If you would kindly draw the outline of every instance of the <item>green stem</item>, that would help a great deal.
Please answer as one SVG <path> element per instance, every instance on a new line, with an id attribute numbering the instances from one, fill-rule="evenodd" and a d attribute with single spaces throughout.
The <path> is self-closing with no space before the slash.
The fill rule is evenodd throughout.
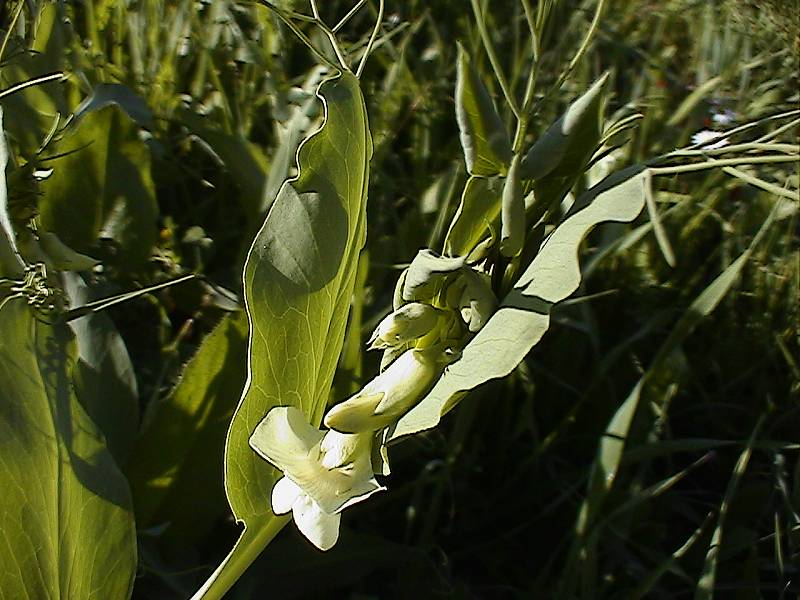
<path id="1" fill-rule="evenodd" d="M 288 521 L 288 517 L 271 519 L 251 534 L 252 529 L 246 527 L 233 549 L 199 590 L 192 596 L 191 600 L 221 600 L 239 579 L 260 554 L 263 550 Z"/>
<path id="2" fill-rule="evenodd" d="M 90 302 L 70 310 L 64 314 L 64 321 L 67 322 L 83 316 L 90 313 L 95 313 L 146 294 L 193 279 L 198 278 L 197 274 L 189 274 L 182 277 L 138 290 Z"/>
<path id="3" fill-rule="evenodd" d="M 357 4 L 331 29 L 335 33 L 339 31 L 360 9 L 366 2 L 366 0 L 359 0 Z"/>
<path id="4" fill-rule="evenodd" d="M 366 48 L 357 68 L 356 77 L 360 78 L 366 63 L 368 57 L 369 57 L 382 22 L 385 8 L 384 0 L 380 0 L 379 5 L 379 10 L 375 26 L 370 37 Z"/>
<path id="5" fill-rule="evenodd" d="M 304 33 L 295 25 L 287 14 L 281 9 L 268 0 L 258 0 L 258 2 L 274 12 L 283 23 L 300 39 L 302 43 L 308 47 L 318 60 L 338 72 L 340 67 L 334 63 L 318 50 Z"/>
<path id="6" fill-rule="evenodd" d="M 328 39 L 335 54 L 341 66 L 346 71 L 350 71 L 337 41 L 335 34 L 325 25 L 320 16 L 319 13 L 316 0 L 311 0 L 312 12 L 315 20 L 315 24 L 322 30 Z"/>
<path id="7" fill-rule="evenodd" d="M 653 175 L 667 175 L 705 170 L 718 167 L 754 164 L 765 164 L 795 162 L 800 162 L 800 157 L 796 156 L 784 156 L 779 156 L 747 157 L 738 158 L 715 160 L 686 165 L 681 165 L 670 167 L 651 167 L 650 170 Z"/>
<path id="8" fill-rule="evenodd" d="M 722 168 L 723 172 L 729 175 L 737 178 L 753 186 L 780 197 L 787 198 L 796 202 L 800 202 L 800 194 L 771 183 L 762 180 L 736 168 L 728 166 Z"/>
<path id="9" fill-rule="evenodd" d="M 578 50 L 571 60 L 566 69 L 562 72 L 557 81 L 537 104 L 533 112 L 537 112 L 538 108 L 548 101 L 552 94 L 559 90 L 564 83 L 569 77 L 579 62 L 583 57 L 598 28 L 600 19 L 605 8 L 606 0 L 599 0 L 590 26 Z"/>
<path id="10" fill-rule="evenodd" d="M 743 132 L 771 121 L 800 115 L 800 110 L 796 109 L 762 118 L 736 127 L 732 129 L 720 132 L 720 138 L 727 137 Z M 790 128 L 800 122 L 799 118 L 790 123 L 786 124 L 777 130 L 753 141 L 758 143 L 765 142 L 772 138 L 776 132 L 781 133 L 784 127 Z M 686 148 L 688 150 L 696 149 L 704 145 L 700 143 Z"/>
<path id="11" fill-rule="evenodd" d="M 494 73 L 508 104 L 515 116 L 519 117 L 520 111 L 519 107 L 511 92 L 510 88 L 501 67 L 493 46 L 480 8 L 478 4 L 478 0 L 471 0 L 471 3 L 483 45 L 488 56 Z"/>
<path id="12" fill-rule="evenodd" d="M 31 79 L 12 86 L 4 90 L 0 91 L 0 98 L 6 97 L 23 89 L 52 81 L 64 79 L 64 74 L 61 72 L 54 73 Z"/>
<path id="13" fill-rule="evenodd" d="M 736 152 L 757 151 L 773 151 L 793 155 L 797 155 L 800 150 L 800 145 L 779 143 L 762 143 L 750 142 L 748 143 L 735 144 L 718 148 L 714 148 L 695 150 L 679 150 L 669 153 L 668 157 L 707 156 L 714 156 Z"/>
<path id="14" fill-rule="evenodd" d="M 536 26 L 536 21 L 529 0 L 521 0 L 521 2 L 531 37 L 532 51 L 532 59 L 535 67 L 538 63 L 540 52 L 539 32 Z"/>

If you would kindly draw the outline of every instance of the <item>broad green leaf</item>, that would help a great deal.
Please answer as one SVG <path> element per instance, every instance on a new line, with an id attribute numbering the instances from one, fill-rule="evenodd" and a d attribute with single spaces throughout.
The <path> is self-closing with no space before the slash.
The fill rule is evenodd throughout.
<path id="1" fill-rule="evenodd" d="M 68 322 L 77 343 L 78 359 L 72 374 L 73 385 L 78 400 L 103 433 L 110 451 L 120 466 L 124 464 L 133 446 L 139 423 L 139 398 L 137 381 L 126 345 L 109 316 L 102 312 L 94 312 Z M 79 307 L 95 299 L 81 275 L 66 271 L 62 276 L 65 290 L 70 300 L 70 307 Z"/>
<path id="2" fill-rule="evenodd" d="M 212 526 L 215 518 L 224 512 L 226 503 L 222 478 L 224 445 L 229 422 L 244 386 L 246 375 L 247 320 L 244 311 L 226 317 L 203 341 L 195 356 L 188 362 L 177 385 L 169 396 L 154 409 L 138 439 L 126 469 L 135 501 L 137 521 L 141 527 L 168 524 L 164 536 L 197 539 Z"/>
<path id="3" fill-rule="evenodd" d="M 459 44 L 458 53 L 457 78 L 455 94 L 456 108 L 456 116 L 459 128 L 460 140 L 464 153 L 467 169 L 470 174 L 487 176 L 505 172 L 511 159 L 511 145 L 506 129 L 484 84 L 466 52 Z"/>
<path id="4" fill-rule="evenodd" d="M 132 270 L 146 261 L 156 240 L 158 211 L 150 168 L 150 152 L 145 143 L 139 138 L 137 126 L 118 105 L 110 105 L 95 111 L 84 113 L 71 134 L 66 136 L 58 145 L 58 152 L 68 154 L 51 163 L 56 171 L 41 184 L 43 195 L 39 203 L 42 225 L 46 230 L 54 232 L 70 247 L 83 253 L 101 237 L 112 238 L 120 247 L 119 262 Z"/>
<path id="5" fill-rule="evenodd" d="M 451 256 L 465 256 L 486 236 L 489 229 L 498 220 L 501 210 L 501 201 L 505 178 L 495 177 L 488 178 L 480 177 L 470 177 L 465 186 L 459 206 L 447 234 L 444 247 L 445 254 Z"/>
<path id="6" fill-rule="evenodd" d="M 56 234 L 39 229 L 37 233 L 38 237 L 38 249 L 41 250 L 45 258 L 45 263 L 55 269 L 61 271 L 87 271 L 98 265 L 100 261 L 86 255 L 76 252 L 63 243 Z"/>
<path id="7" fill-rule="evenodd" d="M 352 304 L 340 358 L 333 385 L 332 397 L 343 398 L 351 396 L 360 389 L 363 378 L 363 360 L 364 346 L 362 336 L 362 331 L 364 327 L 364 306 L 370 268 L 370 259 L 369 254 L 366 250 L 360 254 Z"/>
<path id="8" fill-rule="evenodd" d="M 0 470 L 0 597 L 9 599 L 80 598 L 108 599 L 130 597 L 136 566 L 136 541 L 130 494 L 127 482 L 105 446 L 104 438 L 71 391 L 70 374 L 75 362 L 75 349 L 66 326 L 52 326 L 37 320 L 22 299 L 8 301 L 0 311 L 0 439 L 2 446 Z"/>
<path id="9" fill-rule="evenodd" d="M 273 406 L 288 405 L 299 407 L 313 425 L 319 424 L 325 408 L 341 348 L 357 270 L 358 256 L 366 238 L 365 217 L 368 169 L 372 146 L 363 98 L 356 78 L 349 71 L 322 83 L 318 92 L 326 107 L 323 127 L 302 144 L 298 153 L 299 177 L 284 183 L 252 245 L 244 268 L 245 299 L 250 325 L 248 348 L 248 381 L 228 433 L 225 457 L 225 479 L 227 496 L 236 519 L 246 527 L 235 547 L 195 597 L 220 598 L 287 520 L 272 513 L 269 495 L 279 473 L 250 448 L 248 441 L 256 426 Z"/>
<path id="10" fill-rule="evenodd" d="M 587 191 L 579 201 L 585 207 L 566 219 L 542 244 L 538 254 L 486 325 L 464 349 L 461 358 L 450 366 L 428 395 L 399 421 L 389 437 L 391 440 L 437 426 L 443 413 L 451 409 L 466 392 L 489 380 L 507 376 L 540 340 L 549 327 L 551 306 L 569 297 L 578 287 L 581 279 L 578 252 L 580 244 L 589 231 L 598 224 L 607 221 L 630 222 L 639 214 L 644 204 L 643 187 L 643 168 L 633 168 L 607 180 Z"/>
<path id="11" fill-rule="evenodd" d="M 522 179 L 541 179 L 550 174 L 563 175 L 579 170 L 594 151 L 594 145 L 599 138 L 599 113 L 603 97 L 602 93 L 608 80 L 608 73 L 599 79 L 581 96 L 570 105 L 566 111 L 535 143 L 521 161 L 520 174 Z"/>

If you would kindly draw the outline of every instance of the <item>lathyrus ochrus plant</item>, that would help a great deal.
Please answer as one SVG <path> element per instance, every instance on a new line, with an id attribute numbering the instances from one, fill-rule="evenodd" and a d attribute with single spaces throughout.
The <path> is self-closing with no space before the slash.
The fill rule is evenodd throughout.
<path id="1" fill-rule="evenodd" d="M 335 35 L 354 10 L 332 28 L 325 25 L 313 0 L 310 15 L 287 12 L 264 1 L 284 23 L 313 48 L 298 22 L 315 27 L 328 46 L 314 50 L 326 73 L 316 93 L 324 118 L 296 153 L 297 175 L 282 183 L 249 250 L 242 280 L 248 319 L 247 382 L 229 428 L 225 448 L 225 492 L 235 518 L 244 528 L 236 545 L 194 597 L 221 598 L 292 516 L 300 532 L 323 551 L 336 544 L 342 512 L 384 489 L 382 478 L 390 475 L 388 447 L 396 440 L 434 427 L 471 389 L 511 373 L 548 330 L 552 308 L 578 290 L 582 276 L 577 250 L 591 229 L 604 221 L 631 222 L 647 207 L 650 219 L 637 234 L 653 231 L 668 263 L 676 258 L 661 224 L 651 185 L 654 177 L 717 168 L 779 198 L 753 242 L 694 302 L 652 362 L 661 363 L 699 320 L 716 307 L 788 199 L 798 202 L 796 185 L 779 186 L 736 168 L 742 165 L 773 165 L 798 162 L 798 145 L 775 142 L 779 132 L 798 126 L 798 111 L 774 115 L 613 174 L 579 194 L 584 172 L 623 143 L 636 115 L 606 125 L 602 120 L 608 76 L 599 75 L 551 126 L 534 133 L 532 124 L 574 71 L 591 42 L 606 2 L 599 0 L 587 35 L 555 84 L 537 92 L 539 41 L 551 3 L 521 3 L 531 36 L 533 58 L 521 102 L 506 79 L 477 0 L 471 0 L 479 33 L 504 101 L 499 110 L 472 57 L 459 48 L 455 93 L 457 121 L 468 177 L 442 247 L 421 249 L 397 281 L 391 314 L 381 321 L 367 343 L 383 355 L 379 372 L 358 391 L 327 409 L 366 233 L 366 214 L 372 139 L 359 77 L 380 29 L 382 1 L 375 29 L 346 53 Z M 45 228 L 32 229 L 9 216 L 4 168 L 0 168 L 0 434 L 3 444 L 2 530 L 9 543 L 0 547 L 0 595 L 11 597 L 130 597 L 137 563 L 136 531 L 130 489 L 121 469 L 137 419 L 122 410 L 103 411 L 108 393 L 88 394 L 91 372 L 102 382 L 132 372 L 124 346 L 108 361 L 96 351 L 120 340 L 112 326 L 97 319 L 65 324 L 72 316 L 95 316 L 89 304 L 68 311 L 57 299 L 64 289 L 71 303 L 82 297 L 80 271 L 94 261 L 72 250 Z M 616 411 L 599 445 L 564 572 L 571 575 L 600 515 L 599 508 L 613 486 L 633 417 L 653 369 L 652 364 Z M 725 517 L 722 512 L 704 566 L 703 586 L 713 590 L 719 534 Z M 750 143 L 739 136 L 766 122 L 781 120 L 784 125 Z M 564 597 L 571 597 L 575 576 L 564 577 Z M 0 135 L 0 167 L 6 166 L 6 147 Z M 140 149 L 137 131 L 127 127 L 131 144 Z"/>
<path id="2" fill-rule="evenodd" d="M 478 28 L 507 107 L 517 125 L 511 137 L 487 87 L 465 50 L 459 47 L 456 89 L 456 115 L 468 178 L 441 252 L 422 248 L 397 281 L 392 312 L 382 320 L 368 342 L 370 349 L 383 351 L 380 371 L 358 391 L 323 413 L 333 371 L 332 353 L 341 347 L 343 317 L 355 258 L 363 238 L 361 227 L 370 138 L 357 81 L 347 70 L 319 87 L 327 112 L 323 127 L 304 143 L 298 157 L 300 176 L 285 183 L 272 210 L 252 247 L 245 272 L 246 298 L 251 324 L 249 385 L 232 424 L 227 447 L 227 492 L 238 518 L 250 511 L 242 541 L 251 534 L 265 543 L 283 523 L 275 516 L 291 513 L 300 532 L 320 550 L 335 545 L 342 511 L 384 489 L 375 477 L 390 474 L 387 444 L 432 427 L 470 391 L 488 380 L 509 375 L 549 329 L 551 308 L 578 290 L 582 276 L 577 254 L 584 238 L 600 222 L 633 222 L 647 204 L 655 234 L 669 263 L 673 253 L 660 225 L 651 190 L 653 176 L 717 167 L 717 153 L 731 153 L 722 165 L 797 161 L 797 148 L 737 145 L 724 150 L 695 147 L 614 173 L 573 199 L 569 195 L 589 166 L 624 143 L 626 131 L 637 123 L 634 115 L 605 127 L 602 119 L 607 75 L 603 75 L 531 144 L 527 130 L 539 106 L 535 101 L 537 65 L 532 66 L 522 102 L 518 102 L 505 79 L 477 2 L 472 2 Z M 568 78 L 592 39 L 606 2 L 600 1 L 586 37 L 553 89 L 539 97 L 545 100 Z M 331 207 L 348 198 L 355 202 L 338 238 L 327 237 L 341 222 Z M 534 46 L 547 9 L 534 14 L 524 1 Z M 613 474 L 620 458 L 603 445 L 601 466 Z M 302 235 L 289 236 L 278 224 L 291 222 Z M 340 147 L 360 151 L 343 165 Z M 309 324 L 327 332 L 323 339 L 306 334 Z M 299 334 L 287 335 L 286 319 L 295 320 Z M 285 361 L 283 380 L 276 378 L 275 361 Z M 614 421 L 615 432 L 623 444 L 627 429 Z M 331 247 L 338 262 L 323 272 Z M 317 217 L 327 210 L 325 228 L 316 230 Z M 342 188 L 341 170 L 348 170 L 348 183 L 356 189 Z M 614 477 L 602 479 L 606 493 Z"/>

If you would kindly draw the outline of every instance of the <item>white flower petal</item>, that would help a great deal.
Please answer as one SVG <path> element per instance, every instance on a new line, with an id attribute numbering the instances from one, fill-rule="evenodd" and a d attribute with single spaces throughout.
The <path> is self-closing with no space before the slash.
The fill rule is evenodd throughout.
<path id="1" fill-rule="evenodd" d="M 340 513 L 345 509 L 368 498 L 376 492 L 383 491 L 387 489 L 385 486 L 381 486 L 373 477 L 363 483 L 359 486 L 351 490 L 351 496 L 342 504 L 336 509 L 335 513 Z"/>
<path id="2" fill-rule="evenodd" d="M 300 496 L 293 506 L 293 517 L 296 525 L 303 535 L 320 550 L 326 551 L 333 547 L 338 539 L 341 514 L 329 514 L 323 511 L 319 505 L 307 496 Z"/>
<path id="3" fill-rule="evenodd" d="M 324 434 L 309 423 L 303 413 L 295 407 L 274 407 L 258 425 L 250 438 L 250 445 L 258 454 L 284 472 L 288 471 L 299 462 L 307 461 L 309 453 L 318 445 Z"/>
<path id="4" fill-rule="evenodd" d="M 332 514 L 338 511 L 353 498 L 365 498 L 382 488 L 374 479 L 371 468 L 370 455 L 366 454 L 367 471 L 361 466 L 361 462 L 348 469 L 325 469 L 317 463 L 305 469 L 299 469 L 287 474 L 301 489 L 327 513 Z"/>
<path id="5" fill-rule="evenodd" d="M 250 444 L 261 456 L 283 471 L 286 481 L 277 483 L 273 491 L 273 504 L 276 514 L 280 511 L 287 511 L 299 489 L 328 514 L 333 514 L 351 499 L 365 497 L 381 488 L 374 478 L 370 463 L 372 439 L 370 434 L 363 437 L 330 433 L 324 450 L 320 447 L 326 433 L 313 428 L 298 409 L 291 407 L 278 407 L 271 410 L 250 438 Z"/>
<path id="6" fill-rule="evenodd" d="M 299 486 L 287 477 L 283 477 L 273 487 L 271 500 L 273 512 L 277 515 L 285 514 L 292 510 L 293 505 L 304 492 Z"/>

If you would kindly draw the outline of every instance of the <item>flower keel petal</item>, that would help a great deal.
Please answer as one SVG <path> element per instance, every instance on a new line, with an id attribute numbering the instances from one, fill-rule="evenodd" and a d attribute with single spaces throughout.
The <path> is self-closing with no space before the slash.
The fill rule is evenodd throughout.
<path id="1" fill-rule="evenodd" d="M 329 514 L 323 511 L 319 505 L 306 495 L 302 495 L 295 503 L 293 507 L 293 517 L 296 525 L 303 535 L 320 550 L 326 551 L 333 547 L 338 539 L 341 514 Z"/>

